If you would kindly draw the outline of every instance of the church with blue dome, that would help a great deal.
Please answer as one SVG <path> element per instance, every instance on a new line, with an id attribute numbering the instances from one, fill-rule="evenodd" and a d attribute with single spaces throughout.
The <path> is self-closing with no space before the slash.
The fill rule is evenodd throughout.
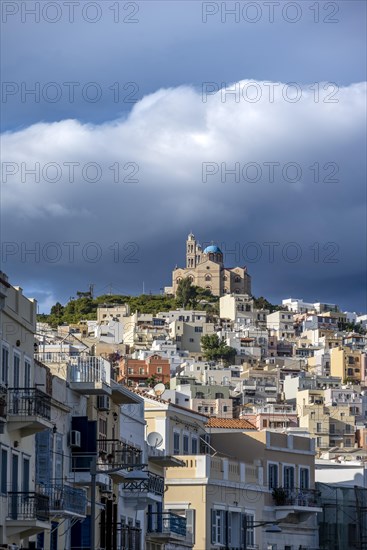
<path id="1" fill-rule="evenodd" d="M 184 278 L 188 277 L 194 285 L 210 290 L 213 295 L 220 296 L 227 294 L 251 294 L 251 278 L 247 271 L 246 266 L 225 267 L 224 262 L 223 253 L 220 247 L 213 243 L 203 249 L 191 232 L 186 239 L 186 268 L 180 268 L 176 267 L 173 271 L 172 276 L 172 288 L 168 289 L 171 293 L 176 294 L 178 284 Z"/>

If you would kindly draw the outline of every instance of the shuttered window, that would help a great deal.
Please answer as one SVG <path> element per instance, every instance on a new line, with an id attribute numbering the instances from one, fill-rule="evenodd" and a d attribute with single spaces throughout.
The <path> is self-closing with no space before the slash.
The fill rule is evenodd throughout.
<path id="1" fill-rule="evenodd" d="M 53 463 L 52 443 L 53 435 L 51 430 L 46 430 L 36 434 L 36 483 L 46 485 L 46 486 L 50 485 L 52 477 Z"/>

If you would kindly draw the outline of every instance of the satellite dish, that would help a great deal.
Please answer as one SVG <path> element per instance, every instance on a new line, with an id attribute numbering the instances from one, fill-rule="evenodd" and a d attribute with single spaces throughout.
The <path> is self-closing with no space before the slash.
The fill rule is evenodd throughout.
<path id="1" fill-rule="evenodd" d="M 149 446 L 156 448 L 161 446 L 163 442 L 163 438 L 161 434 L 157 432 L 152 432 L 148 434 L 147 439 Z"/>
<path id="2" fill-rule="evenodd" d="M 165 389 L 166 389 L 164 384 L 163 383 L 159 383 L 154 386 L 154 392 L 156 396 L 160 396 L 164 393 Z"/>

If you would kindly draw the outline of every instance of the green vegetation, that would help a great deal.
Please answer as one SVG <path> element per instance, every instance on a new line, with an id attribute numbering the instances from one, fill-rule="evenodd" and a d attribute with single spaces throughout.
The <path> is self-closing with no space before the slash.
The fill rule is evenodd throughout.
<path id="1" fill-rule="evenodd" d="M 272 312 L 282 310 L 285 308 L 283 307 L 284 306 L 271 304 L 267 299 L 262 296 L 256 299 L 253 295 L 254 304 L 254 308 L 257 309 L 264 309 L 269 310 L 270 313 L 274 313 Z"/>
<path id="2" fill-rule="evenodd" d="M 104 295 L 94 298 L 83 296 L 70 301 L 64 306 L 58 302 L 51 308 L 50 314 L 41 314 L 36 317 L 39 322 L 46 322 L 54 327 L 64 324 L 76 324 L 83 320 L 92 320 L 97 318 L 97 309 L 98 305 L 109 304 L 129 304 L 132 313 L 138 312 L 155 314 L 160 312 L 173 310 L 181 306 L 179 301 L 172 296 L 164 295 L 148 295 L 144 294 L 139 296 L 117 295 Z M 218 313 L 218 298 L 211 295 L 207 295 L 208 292 L 200 288 L 200 292 L 196 293 L 196 299 L 191 301 L 193 309 L 206 309 L 209 315 L 214 315 Z M 205 298 L 208 303 L 204 304 L 198 301 Z"/>
<path id="3" fill-rule="evenodd" d="M 217 334 L 209 334 L 211 335 L 206 335 L 201 338 L 201 347 L 204 354 L 207 360 L 212 361 L 217 361 L 221 359 L 227 364 L 231 363 L 236 355 L 236 350 L 232 347 L 226 345 L 224 339 L 220 339 Z"/>
<path id="4" fill-rule="evenodd" d="M 199 302 L 201 305 L 199 309 L 202 307 L 202 302 L 206 302 L 208 304 L 215 303 L 219 306 L 219 301 L 218 297 L 212 295 L 211 291 L 197 286 L 193 285 L 189 278 L 183 278 L 179 283 L 177 288 L 176 299 L 177 304 L 181 307 L 186 308 L 198 309 Z"/>
<path id="5" fill-rule="evenodd" d="M 356 333 L 361 335 L 365 335 L 367 332 L 363 327 L 362 324 L 358 324 L 351 322 L 345 322 L 343 323 L 338 323 L 338 329 L 341 331 L 351 332 Z"/>

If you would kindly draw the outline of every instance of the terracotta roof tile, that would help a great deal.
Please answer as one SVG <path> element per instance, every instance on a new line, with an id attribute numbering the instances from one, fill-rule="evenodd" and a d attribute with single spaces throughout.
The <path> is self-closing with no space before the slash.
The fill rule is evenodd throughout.
<path id="1" fill-rule="evenodd" d="M 248 421 L 244 419 L 230 419 L 211 417 L 207 423 L 207 427 L 215 428 L 238 429 L 250 430 L 250 429 L 254 430 L 258 429 Z"/>

